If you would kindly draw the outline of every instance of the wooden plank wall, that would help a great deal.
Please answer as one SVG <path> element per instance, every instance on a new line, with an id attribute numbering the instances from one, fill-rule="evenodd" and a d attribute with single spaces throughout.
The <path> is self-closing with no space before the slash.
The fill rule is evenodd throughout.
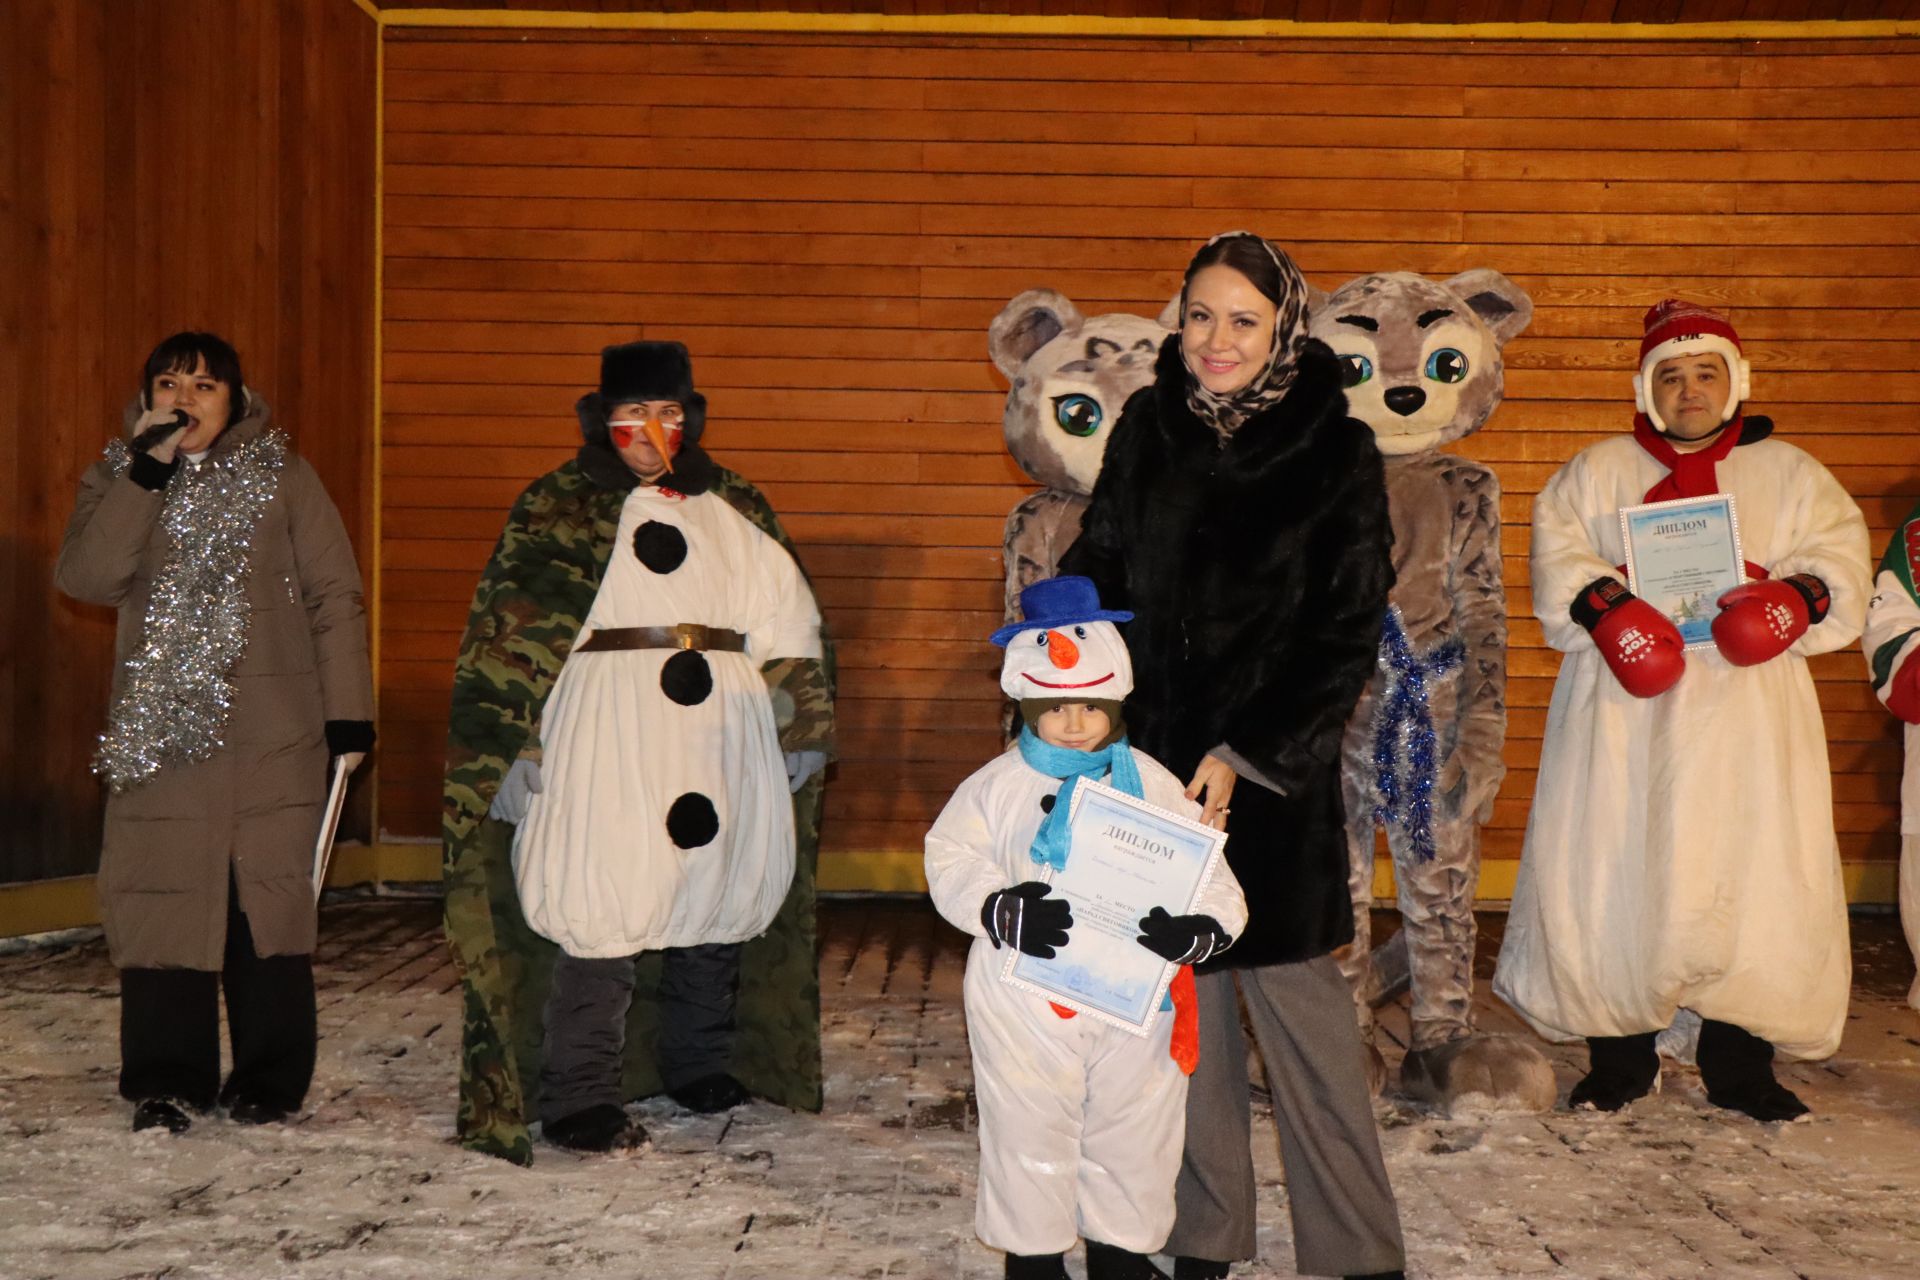
<path id="1" fill-rule="evenodd" d="M 15 0 L 0 6 L 0 201 L 4 201 L 4 340 L 0 342 L 0 476 L 9 510 L 0 569 L 0 813 L 0 883 L 91 871 L 97 860 L 101 796 L 87 766 L 104 719 L 112 640 L 112 611 L 77 605 L 53 592 L 52 566 L 81 474 L 119 427 L 121 408 L 138 388 L 141 363 L 157 339 L 182 328 L 212 329 L 236 343 L 247 374 L 321 473 L 370 564 L 374 324 L 373 311 L 376 22 L 349 0 L 168 0 L 137 5 L 108 0 Z"/>
<path id="2" fill-rule="evenodd" d="M 1580 446 L 1627 427 L 1641 311 L 1671 291 L 1730 309 L 1753 354 L 1757 405 L 1837 472 L 1882 540 L 1920 492 L 1920 256 L 1920 48 L 1909 42 L 1656 44 L 1221 42 L 390 30 L 386 52 L 383 827 L 398 836 L 433 833 L 451 657 L 476 573 L 516 491 L 575 444 L 570 402 L 593 381 L 601 344 L 643 336 L 686 340 L 710 403 L 712 451 L 762 486 L 797 538 L 841 647 L 843 755 L 828 801 L 828 852 L 913 851 L 951 786 L 996 749 L 996 653 L 983 640 L 998 618 L 1001 520 L 1030 487 L 1003 453 L 998 422 L 1005 387 L 984 352 L 987 322 L 1020 289 L 1048 284 L 1089 308 L 1157 312 L 1197 242 L 1222 228 L 1253 227 L 1287 244 L 1311 279 L 1326 288 L 1367 270 L 1499 268 L 1532 292 L 1534 326 L 1508 349 L 1508 402 L 1468 450 L 1501 473 L 1513 614 L 1510 775 L 1485 844 L 1489 859 L 1517 857 L 1556 660 L 1527 611 L 1527 524 L 1532 493 Z M 1842 851 L 1853 862 L 1894 859 L 1899 746 L 1852 649 L 1814 664 L 1831 734 Z"/>

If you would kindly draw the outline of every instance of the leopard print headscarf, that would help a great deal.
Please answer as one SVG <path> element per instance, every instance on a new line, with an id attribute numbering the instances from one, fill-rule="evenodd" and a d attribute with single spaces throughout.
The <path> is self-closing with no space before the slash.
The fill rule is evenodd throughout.
<path id="1" fill-rule="evenodd" d="M 1191 411 L 1215 431 L 1223 444 L 1249 417 L 1284 398 L 1297 374 L 1297 355 L 1307 339 L 1307 284 L 1290 257 L 1264 238 L 1247 231 L 1233 231 L 1214 236 L 1203 249 L 1232 238 L 1243 237 L 1257 242 L 1273 259 L 1280 279 L 1281 295 L 1276 304 L 1276 320 L 1266 366 L 1246 386 L 1225 395 L 1206 389 L 1188 366 L 1186 376 L 1186 400 Z M 1187 298 L 1183 284 L 1180 323 L 1184 329 Z"/>

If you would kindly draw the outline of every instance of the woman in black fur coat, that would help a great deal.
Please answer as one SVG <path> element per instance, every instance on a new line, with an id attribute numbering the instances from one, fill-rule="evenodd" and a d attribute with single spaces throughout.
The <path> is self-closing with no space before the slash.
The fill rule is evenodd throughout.
<path id="1" fill-rule="evenodd" d="M 1114 429 L 1080 537 L 1060 569 L 1093 578 L 1107 607 L 1135 612 L 1127 637 L 1137 681 L 1124 713 L 1134 743 L 1191 783 L 1207 820 L 1228 830 L 1227 859 L 1246 892 L 1250 924 L 1227 952 L 1198 971 L 1201 1059 L 1190 1084 L 1186 1146 L 1175 1227 L 1167 1246 L 1180 1280 L 1227 1276 L 1230 1262 L 1255 1256 L 1255 1206 L 1245 1049 L 1235 997 L 1236 974 L 1267 1069 L 1287 1172 L 1298 1270 L 1317 1275 L 1393 1274 L 1404 1265 L 1398 1217 L 1381 1158 L 1349 990 L 1330 954 L 1353 936 L 1338 759 L 1343 730 L 1373 667 L 1391 578 L 1391 534 L 1381 461 L 1368 428 L 1347 417 L 1340 364 L 1325 345 L 1306 337 L 1306 284 L 1292 261 L 1262 238 L 1244 232 L 1215 237 L 1187 267 L 1179 331 L 1161 347 L 1154 384 L 1133 395 Z"/>

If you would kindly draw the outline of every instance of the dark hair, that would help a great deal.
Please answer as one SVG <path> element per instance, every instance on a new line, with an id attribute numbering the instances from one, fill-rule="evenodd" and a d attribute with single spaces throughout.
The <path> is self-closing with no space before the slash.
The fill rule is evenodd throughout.
<path id="1" fill-rule="evenodd" d="M 216 334 L 184 330 L 161 341 L 148 356 L 144 368 L 142 387 L 142 403 L 150 407 L 154 380 L 163 373 L 176 372 L 193 374 L 204 361 L 207 376 L 230 386 L 230 410 L 227 425 L 231 426 L 246 415 L 247 398 L 239 356 L 233 347 Z"/>
<path id="2" fill-rule="evenodd" d="M 1185 272 L 1182 290 L 1182 310 L 1193 279 L 1201 270 L 1214 265 L 1224 265 L 1243 275 L 1271 302 L 1279 306 L 1285 291 L 1278 262 L 1260 237 L 1247 233 L 1228 236 L 1204 245 L 1194 256 Z"/>

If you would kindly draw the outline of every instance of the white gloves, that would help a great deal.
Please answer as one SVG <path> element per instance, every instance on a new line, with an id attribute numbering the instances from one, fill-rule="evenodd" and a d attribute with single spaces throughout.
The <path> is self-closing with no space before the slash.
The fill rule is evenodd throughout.
<path id="1" fill-rule="evenodd" d="M 815 774 L 822 770 L 827 763 L 827 753 L 817 750 L 803 750 L 783 753 L 789 781 L 790 794 L 797 791 Z"/>
<path id="2" fill-rule="evenodd" d="M 518 826 L 523 821 L 529 809 L 532 796 L 543 792 L 543 786 L 539 763 L 531 758 L 522 757 L 515 760 L 500 784 L 489 810 L 490 817 Z"/>

